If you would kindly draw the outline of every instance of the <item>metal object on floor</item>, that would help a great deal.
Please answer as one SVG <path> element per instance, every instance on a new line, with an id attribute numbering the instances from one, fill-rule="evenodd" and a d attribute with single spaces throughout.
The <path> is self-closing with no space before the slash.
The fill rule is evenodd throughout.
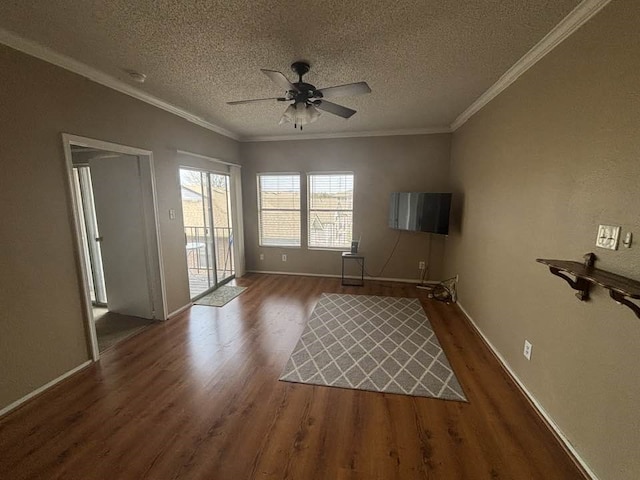
<path id="1" fill-rule="evenodd" d="M 364 284 L 365 256 L 358 254 L 353 254 L 349 252 L 342 252 L 342 263 L 341 284 L 344 286 L 363 286 Z M 360 279 L 350 279 L 345 277 L 345 260 L 355 260 L 360 266 Z"/>

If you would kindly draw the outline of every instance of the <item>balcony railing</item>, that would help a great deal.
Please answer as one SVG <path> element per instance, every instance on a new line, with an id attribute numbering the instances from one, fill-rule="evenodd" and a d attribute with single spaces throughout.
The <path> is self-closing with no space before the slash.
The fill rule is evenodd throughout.
<path id="1" fill-rule="evenodd" d="M 212 274 L 216 270 L 218 283 L 234 274 L 233 244 L 233 235 L 231 227 L 213 227 L 185 226 L 185 233 L 187 260 L 191 290 L 193 295 L 194 287 L 202 292 L 212 286 L 215 280 Z"/>

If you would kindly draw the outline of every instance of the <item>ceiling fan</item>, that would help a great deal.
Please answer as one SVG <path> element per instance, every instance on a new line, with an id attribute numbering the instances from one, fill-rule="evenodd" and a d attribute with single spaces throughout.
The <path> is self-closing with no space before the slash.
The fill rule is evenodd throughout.
<path id="1" fill-rule="evenodd" d="M 266 75 L 277 85 L 285 90 L 285 96 L 226 102 L 230 105 L 235 105 L 266 101 L 292 102 L 285 111 L 279 123 L 282 124 L 286 122 L 293 123 L 295 128 L 302 130 L 303 125 L 316 121 L 320 115 L 320 110 L 348 119 L 355 114 L 355 110 L 327 101 L 326 98 L 332 98 L 342 96 L 352 96 L 370 93 L 371 89 L 366 82 L 360 82 L 318 89 L 313 85 L 304 82 L 302 77 L 310 70 L 310 65 L 305 62 L 299 61 L 292 64 L 291 69 L 299 76 L 299 81 L 294 83 L 290 82 L 285 75 L 278 71 L 264 69 L 260 70 Z"/>

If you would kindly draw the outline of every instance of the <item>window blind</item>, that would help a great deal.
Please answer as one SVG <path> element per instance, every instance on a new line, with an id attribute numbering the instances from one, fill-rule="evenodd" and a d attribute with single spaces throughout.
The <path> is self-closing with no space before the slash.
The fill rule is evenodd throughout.
<path id="1" fill-rule="evenodd" d="M 308 174 L 308 246 L 312 248 L 342 249 L 349 248 L 352 240 L 353 220 L 354 175 L 350 173 Z"/>
<path id="2" fill-rule="evenodd" d="M 258 181 L 259 240 L 261 246 L 301 246 L 300 195 L 300 174 L 258 174 Z"/>

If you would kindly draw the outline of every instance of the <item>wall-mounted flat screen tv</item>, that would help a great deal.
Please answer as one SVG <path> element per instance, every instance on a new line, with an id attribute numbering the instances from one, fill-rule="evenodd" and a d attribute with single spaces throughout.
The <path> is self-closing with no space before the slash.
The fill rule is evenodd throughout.
<path id="1" fill-rule="evenodd" d="M 397 192 L 391 194 L 389 212 L 389 227 L 393 229 L 448 235 L 449 229 L 449 218 L 452 193 L 431 193 Z"/>

